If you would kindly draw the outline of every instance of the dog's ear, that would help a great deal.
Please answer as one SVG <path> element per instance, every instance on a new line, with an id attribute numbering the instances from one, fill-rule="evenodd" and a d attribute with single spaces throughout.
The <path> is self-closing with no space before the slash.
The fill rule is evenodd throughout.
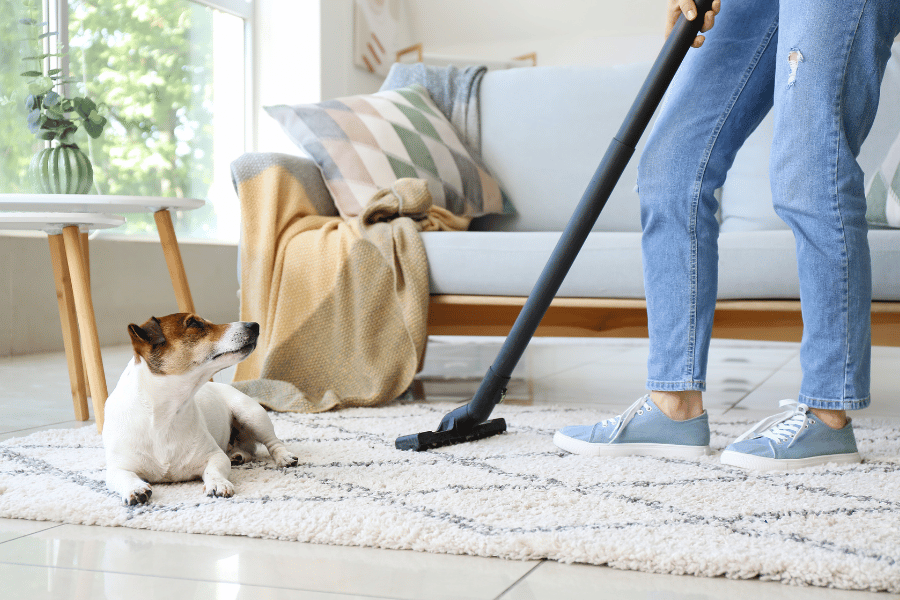
<path id="1" fill-rule="evenodd" d="M 141 326 L 134 324 L 128 325 L 128 330 L 134 345 L 147 345 L 156 346 L 165 343 L 166 340 L 161 327 L 160 322 L 156 317 L 153 317 Z"/>

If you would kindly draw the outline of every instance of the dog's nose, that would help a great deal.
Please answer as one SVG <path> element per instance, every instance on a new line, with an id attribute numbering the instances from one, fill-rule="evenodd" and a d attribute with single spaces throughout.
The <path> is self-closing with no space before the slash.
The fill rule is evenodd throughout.
<path id="1" fill-rule="evenodd" d="M 247 329 L 255 336 L 258 336 L 260 329 L 260 325 L 256 322 L 248 322 L 246 325 Z"/>

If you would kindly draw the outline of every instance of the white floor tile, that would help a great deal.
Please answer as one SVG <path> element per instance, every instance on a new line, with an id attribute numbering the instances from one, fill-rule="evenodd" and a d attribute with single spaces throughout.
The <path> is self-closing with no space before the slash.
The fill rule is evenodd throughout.
<path id="1" fill-rule="evenodd" d="M 748 408 L 739 404 L 720 415 L 723 420 L 734 421 L 753 421 L 753 424 L 765 418 L 775 414 L 781 410 L 777 407 L 773 409 L 757 408 Z"/>
<path id="2" fill-rule="evenodd" d="M 900 348 L 873 347 L 871 388 L 872 402 L 870 408 L 864 410 L 860 413 L 875 416 L 900 416 Z"/>
<path id="3" fill-rule="evenodd" d="M 749 367 L 775 369 L 780 368 L 787 364 L 799 354 L 799 344 L 783 342 L 769 342 L 765 343 L 750 341 L 713 339 L 709 348 L 708 364 L 709 370 Z"/>
<path id="4" fill-rule="evenodd" d="M 419 376 L 427 378 L 431 377 L 444 378 L 474 378 L 481 379 L 493 363 L 503 343 L 504 338 L 491 337 L 473 338 L 463 338 L 470 341 L 465 343 L 446 336 L 437 336 L 429 341 L 426 353 L 425 362 Z M 527 361 L 522 359 L 513 371 L 513 377 L 524 377 L 527 369 Z"/>
<path id="5" fill-rule="evenodd" d="M 862 417 L 900 417 L 900 352 L 898 348 L 873 347 L 872 353 L 871 386 L 872 403 L 869 408 L 858 411 L 856 415 Z M 735 409 L 764 410 L 774 413 L 779 410 L 778 401 L 782 399 L 796 398 L 799 392 L 803 377 L 798 355 L 775 372 L 739 402 Z"/>
<path id="6" fill-rule="evenodd" d="M 0 564 L 0 579 L 3 583 L 3 598 L 11 600 L 98 600 L 102 599 L 161 600 L 371 600 L 374 596 L 336 594 L 274 587 L 245 585 L 219 581 L 204 581 L 65 568 L 52 568 L 36 566 L 11 564 Z"/>
<path id="7" fill-rule="evenodd" d="M 536 401 L 552 404 L 558 403 L 587 402 L 592 401 L 605 404 L 623 404 L 627 406 L 646 393 L 646 366 L 632 363 L 621 364 L 609 361 L 579 366 L 555 375 L 534 379 L 534 390 Z"/>
<path id="8" fill-rule="evenodd" d="M 65 353 L 58 352 L 32 355 L 0 358 L 0 417 L 0 433 L 16 431 L 74 420 L 74 410 Z M 113 389 L 132 351 L 129 346 L 104 347 L 101 351 L 108 390 Z M 89 400 L 89 410 L 93 413 Z"/>
<path id="9" fill-rule="evenodd" d="M 854 417 L 887 418 L 900 418 L 900 403 L 895 401 L 891 403 L 885 395 L 873 393 L 873 400 L 869 407 L 854 412 L 849 416 Z"/>
<path id="10" fill-rule="evenodd" d="M 802 372 L 791 368 L 785 368 L 775 372 L 737 403 L 740 408 L 745 409 L 767 410 L 773 412 L 784 410 L 779 407 L 779 401 L 783 399 L 797 399 L 802 379 Z"/>
<path id="11" fill-rule="evenodd" d="M 561 376 L 575 368 L 597 366 L 605 364 L 621 365 L 626 364 L 645 370 L 647 357 L 646 346 L 609 343 L 583 344 L 570 344 L 561 338 L 555 344 L 543 343 L 530 346 L 527 355 L 530 376 L 536 379 L 548 377 Z"/>
<path id="12" fill-rule="evenodd" d="M 556 600 L 566 598 L 589 598 L 597 600 L 730 600 L 751 599 L 780 600 L 861 600 L 883 598 L 880 594 L 807 587 L 801 588 L 774 582 L 749 581 L 685 576 L 650 574 L 584 565 L 569 565 L 548 561 L 543 563 L 503 596 L 501 600 Z"/>
<path id="13" fill-rule="evenodd" d="M 58 526 L 58 523 L 46 521 L 31 521 L 16 519 L 4 519 L 0 518 L 0 543 L 5 542 Z"/>
<path id="14" fill-rule="evenodd" d="M 462 599 L 495 598 L 531 569 L 535 564 L 467 556 L 453 556 L 364 548 L 324 546 L 237 537 L 225 537 L 143 531 L 127 529 L 64 525 L 47 532 L 41 532 L 0 544 L 0 563 L 95 571 L 262 586 L 273 586 L 312 591 L 393 598 L 433 598 Z"/>
<path id="15" fill-rule="evenodd" d="M 58 423 L 74 419 L 74 413 L 65 356 L 62 352 L 15 357 L 0 358 L 0 433 L 25 429 L 53 423 Z"/>

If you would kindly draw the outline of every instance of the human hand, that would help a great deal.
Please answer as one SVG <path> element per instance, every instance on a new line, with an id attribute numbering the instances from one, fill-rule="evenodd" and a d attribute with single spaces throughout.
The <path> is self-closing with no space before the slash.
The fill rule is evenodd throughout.
<path id="1" fill-rule="evenodd" d="M 683 13 L 686 19 L 692 21 L 696 18 L 697 14 L 696 6 L 692 0 L 667 0 L 666 30 L 665 34 L 667 38 L 675 26 L 679 16 Z M 711 9 L 705 13 L 703 25 L 700 31 L 705 32 L 713 27 L 715 17 L 720 11 L 721 0 L 714 0 Z M 693 42 L 692 47 L 699 48 L 705 40 L 705 36 L 698 35 Z"/>

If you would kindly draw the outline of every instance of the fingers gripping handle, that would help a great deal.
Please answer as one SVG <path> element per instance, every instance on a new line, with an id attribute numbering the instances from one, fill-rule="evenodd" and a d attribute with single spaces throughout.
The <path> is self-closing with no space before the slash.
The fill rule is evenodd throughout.
<path id="1" fill-rule="evenodd" d="M 694 0 L 694 2 L 697 12 L 693 20 L 689 21 L 682 15 L 678 20 L 672 32 L 674 34 L 682 23 L 682 20 L 688 26 L 689 36 L 687 36 L 692 44 L 694 39 L 699 33 L 703 26 L 707 12 L 713 9 L 713 0 Z"/>

